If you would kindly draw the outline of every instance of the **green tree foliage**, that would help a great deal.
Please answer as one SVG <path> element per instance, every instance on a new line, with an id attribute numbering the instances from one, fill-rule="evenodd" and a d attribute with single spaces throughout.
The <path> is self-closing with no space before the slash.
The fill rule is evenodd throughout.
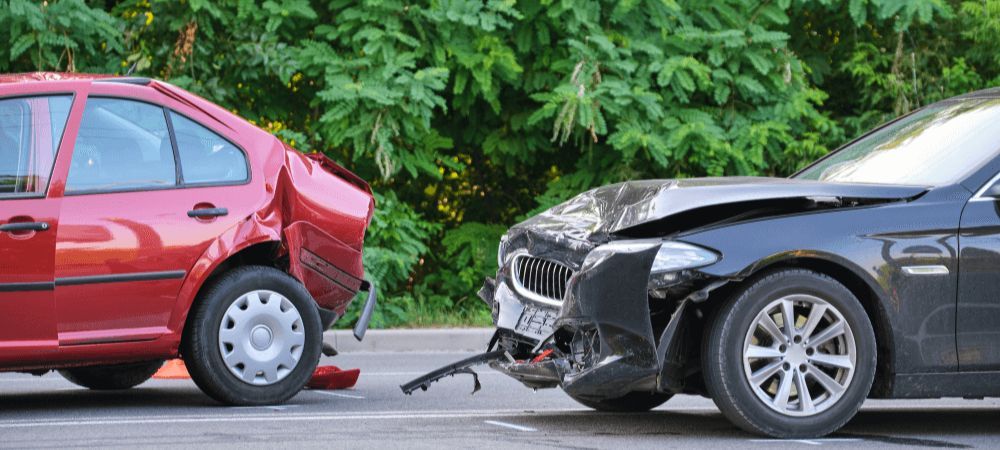
<path id="1" fill-rule="evenodd" d="M 733 175 L 783 176 L 881 122 L 947 96 L 1000 84 L 1000 0 L 538 0 L 361 0 L 123 0 L 0 0 L 1 72 L 45 70 L 122 73 L 134 65 L 139 74 L 164 79 L 213 100 L 270 131 L 300 150 L 324 152 L 374 182 L 379 207 L 366 244 L 366 266 L 386 299 L 375 320 L 379 326 L 488 321 L 488 311 L 474 298 L 482 277 L 494 272 L 497 239 L 510 224 L 589 187 L 625 179 Z"/>
<path id="2" fill-rule="evenodd" d="M 0 66 L 20 70 L 41 70 L 58 68 L 72 72 L 78 68 L 77 61 L 82 59 L 83 67 L 90 68 L 96 66 L 106 70 L 109 66 L 100 62 L 114 59 L 107 56 L 121 52 L 120 23 L 106 11 L 88 6 L 83 0 L 67 0 L 51 3 L 26 0 L 8 0 L 0 3 L 0 38 L 7 44 L 0 48 Z"/>

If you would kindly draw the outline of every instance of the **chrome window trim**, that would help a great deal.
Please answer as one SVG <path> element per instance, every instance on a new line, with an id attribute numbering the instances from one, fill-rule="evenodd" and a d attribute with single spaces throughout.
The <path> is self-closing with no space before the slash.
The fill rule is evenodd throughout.
<path id="1" fill-rule="evenodd" d="M 1000 173 L 997 173 L 978 190 L 969 201 L 971 202 L 990 201 L 997 201 L 997 198 L 987 197 L 983 197 L 983 194 L 992 186 L 1000 180 Z"/>

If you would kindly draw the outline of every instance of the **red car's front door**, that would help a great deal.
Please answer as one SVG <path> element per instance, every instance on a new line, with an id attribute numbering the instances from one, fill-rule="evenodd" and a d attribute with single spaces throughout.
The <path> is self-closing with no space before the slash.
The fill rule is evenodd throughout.
<path id="1" fill-rule="evenodd" d="M 51 172 L 71 107 L 72 97 L 68 95 L 0 98 L 0 367 L 22 365 L 43 359 L 57 347 L 57 340 L 53 291 L 53 269 L 55 238 L 58 226 L 59 199 L 45 197 Z"/>
<path id="2" fill-rule="evenodd" d="M 216 238 L 235 225 L 253 209 L 247 192 L 249 175 L 246 159 L 240 150 L 237 155 L 187 132 L 193 122 L 168 108 L 170 100 L 145 87 L 94 83 L 86 102 L 66 182 L 55 255 L 55 295 L 60 346 L 154 339 L 170 331 L 168 325 L 181 287 L 190 269 Z M 198 184 L 199 176 L 223 176 L 220 180 Z M 228 164 L 237 166 L 236 173 L 215 173 Z M 202 159 L 192 149 L 211 152 L 209 159 Z M 239 157 L 236 165 L 230 157 Z"/>

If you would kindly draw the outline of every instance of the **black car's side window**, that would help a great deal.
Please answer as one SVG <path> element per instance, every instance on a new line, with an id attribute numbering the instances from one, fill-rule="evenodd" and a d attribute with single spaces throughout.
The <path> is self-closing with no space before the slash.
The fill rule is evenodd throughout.
<path id="1" fill-rule="evenodd" d="M 66 189 L 67 193 L 100 192 L 170 187 L 177 185 L 177 175 L 174 156 L 164 111 L 161 107 L 137 101 L 113 98 L 89 98 L 87 102 L 72 156 Z"/>
<path id="2" fill-rule="evenodd" d="M 170 115 L 177 146 L 184 184 L 218 184 L 242 182 L 248 179 L 247 161 L 244 153 L 229 141 L 199 124 L 171 110 Z"/>
<path id="3" fill-rule="evenodd" d="M 62 95 L 0 100 L 0 198 L 35 197 L 44 195 L 69 113 L 72 97 L 68 95 Z"/>

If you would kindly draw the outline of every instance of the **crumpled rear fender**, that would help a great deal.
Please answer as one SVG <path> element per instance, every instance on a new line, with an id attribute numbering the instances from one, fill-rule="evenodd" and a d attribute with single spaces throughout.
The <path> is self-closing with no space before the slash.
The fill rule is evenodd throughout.
<path id="1" fill-rule="evenodd" d="M 288 253 L 289 273 L 303 283 L 320 306 L 342 315 L 362 284 L 364 276 L 362 254 L 365 232 L 374 211 L 374 202 L 369 185 L 321 154 L 307 156 L 289 149 L 286 153 L 286 165 L 278 184 L 278 194 L 284 198 L 282 229 L 283 248 Z"/>

